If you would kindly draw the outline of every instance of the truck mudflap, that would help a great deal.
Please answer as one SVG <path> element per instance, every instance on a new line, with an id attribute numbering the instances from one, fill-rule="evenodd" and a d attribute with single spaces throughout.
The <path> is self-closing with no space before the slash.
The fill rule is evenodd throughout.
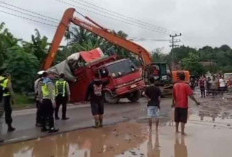
<path id="1" fill-rule="evenodd" d="M 132 83 L 134 84 L 130 84 L 120 87 L 121 88 L 116 88 L 115 92 L 117 96 L 118 94 L 118 96 L 133 92 L 137 90 L 143 90 L 145 88 L 145 84 L 143 80 L 141 80 L 137 82 Z"/>

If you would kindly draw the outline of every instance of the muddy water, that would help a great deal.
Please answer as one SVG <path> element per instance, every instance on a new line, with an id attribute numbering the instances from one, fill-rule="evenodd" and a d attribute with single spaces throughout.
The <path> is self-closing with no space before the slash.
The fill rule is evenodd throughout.
<path id="1" fill-rule="evenodd" d="M 183 136 L 174 132 L 174 126 L 167 125 L 160 127 L 159 131 L 152 130 L 150 133 L 148 130 L 146 124 L 130 123 L 124 123 L 99 129 L 92 129 L 77 131 L 30 141 L 6 145 L 0 147 L 0 157 L 131 157 L 135 156 L 142 157 L 191 157 L 195 156 L 204 157 L 231 157 L 232 151 L 231 147 L 232 145 L 232 128 L 228 126 L 229 120 L 215 119 L 215 123 L 210 118 L 201 121 L 199 116 L 193 115 L 189 117 L 189 122 L 186 129 L 187 135 Z"/>
<path id="2" fill-rule="evenodd" d="M 98 129 L 88 129 L 79 131 L 75 131 L 63 134 L 52 136 L 30 141 L 0 146 L 0 157 L 132 157 L 136 156 L 141 157 L 210 157 L 231 157 L 232 151 L 232 104 L 226 99 L 214 99 L 209 98 L 205 99 L 201 99 L 201 106 L 197 108 L 196 107 L 190 108 L 190 114 L 186 129 L 187 135 L 183 136 L 175 133 L 173 124 L 169 122 L 163 122 L 157 133 L 156 130 L 148 131 L 146 121 L 128 122 L 119 124 Z"/>

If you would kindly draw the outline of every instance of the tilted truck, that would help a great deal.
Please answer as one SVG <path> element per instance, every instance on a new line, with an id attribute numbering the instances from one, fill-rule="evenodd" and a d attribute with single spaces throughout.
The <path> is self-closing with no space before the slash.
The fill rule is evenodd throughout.
<path id="1" fill-rule="evenodd" d="M 136 67 L 129 59 L 123 60 L 117 60 L 116 58 L 113 60 L 100 60 L 92 63 L 85 66 L 83 71 L 80 73 L 81 69 L 77 69 L 74 73 L 78 79 L 78 81 L 74 83 L 71 83 L 71 100 L 76 101 L 82 101 L 87 99 L 87 89 L 89 85 L 90 81 L 94 79 L 94 73 L 99 73 L 102 67 L 109 71 L 108 79 L 110 80 L 110 84 L 107 85 L 105 92 L 105 99 L 109 102 L 117 102 L 120 98 L 125 97 L 132 101 L 137 101 L 140 96 L 140 90 L 145 87 L 144 81 L 147 82 L 148 78 L 152 76 L 157 77 L 159 81 L 167 79 L 171 77 L 171 73 L 172 72 L 168 73 L 167 64 L 158 64 L 154 62 L 150 53 L 146 49 L 139 45 L 131 41 L 121 37 L 112 31 L 103 27 L 88 17 L 81 14 L 86 20 L 85 21 L 77 17 L 73 17 L 76 11 L 73 7 L 66 10 L 54 36 L 53 40 L 48 56 L 45 61 L 43 68 L 46 70 L 52 66 L 57 54 L 57 51 L 63 38 L 71 23 L 87 30 L 97 35 L 114 44 L 124 48 L 134 54 L 139 56 L 143 63 L 142 69 Z M 124 68 L 118 69 L 113 73 L 119 76 L 110 75 L 111 67 L 116 67 L 122 63 L 120 62 L 125 62 L 127 66 L 131 65 L 131 72 L 126 73 L 122 74 L 121 70 L 124 70 Z M 87 75 L 89 76 L 84 75 L 86 69 L 93 71 Z M 86 83 L 81 78 L 82 75 L 88 78 Z M 155 68 L 159 70 L 159 73 L 154 73 L 155 71 L 150 69 Z M 85 90 L 80 90 L 82 85 Z M 98 65 L 97 68 L 94 64 Z"/>

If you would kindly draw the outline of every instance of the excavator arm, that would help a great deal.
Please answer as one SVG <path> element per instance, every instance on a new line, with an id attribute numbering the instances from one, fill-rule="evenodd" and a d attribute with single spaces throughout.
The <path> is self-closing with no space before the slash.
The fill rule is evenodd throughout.
<path id="1" fill-rule="evenodd" d="M 153 60 L 150 54 L 146 49 L 139 45 L 129 40 L 123 38 L 103 27 L 98 24 L 88 17 L 84 16 L 85 19 L 89 21 L 89 22 L 81 20 L 80 18 L 74 17 L 75 10 L 74 8 L 70 8 L 65 11 L 65 12 L 56 32 L 49 52 L 48 56 L 45 61 L 43 68 L 46 70 L 51 67 L 56 57 L 58 49 L 63 37 L 64 37 L 66 31 L 69 27 L 70 23 L 72 23 L 81 27 L 101 37 L 114 44 L 124 48 L 137 55 L 141 57 L 144 63 L 144 67 L 152 63 L 154 61 Z"/>

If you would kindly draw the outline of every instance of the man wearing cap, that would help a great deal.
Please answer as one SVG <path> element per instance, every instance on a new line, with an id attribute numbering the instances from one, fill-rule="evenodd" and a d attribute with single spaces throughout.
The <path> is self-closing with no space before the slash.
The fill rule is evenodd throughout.
<path id="1" fill-rule="evenodd" d="M 43 82 L 42 75 L 44 71 L 40 71 L 36 74 L 38 74 L 38 79 L 36 79 L 36 81 L 34 83 L 34 90 L 35 94 L 36 106 L 37 110 L 36 115 L 36 126 L 39 127 L 41 126 L 41 111 L 40 107 L 42 102 L 42 86 Z"/>
<path id="2" fill-rule="evenodd" d="M 41 130 L 42 132 L 49 131 L 49 133 L 57 132 L 59 130 L 54 127 L 54 117 L 53 119 L 54 108 L 56 107 L 55 102 L 55 89 L 54 84 L 50 78 L 48 77 L 48 73 L 46 72 L 44 72 L 43 75 L 42 93 L 42 97 L 43 97 L 42 103 L 40 107 L 41 115 L 42 128 Z M 46 125 L 48 121 L 49 128 L 48 130 L 46 126 Z"/>

